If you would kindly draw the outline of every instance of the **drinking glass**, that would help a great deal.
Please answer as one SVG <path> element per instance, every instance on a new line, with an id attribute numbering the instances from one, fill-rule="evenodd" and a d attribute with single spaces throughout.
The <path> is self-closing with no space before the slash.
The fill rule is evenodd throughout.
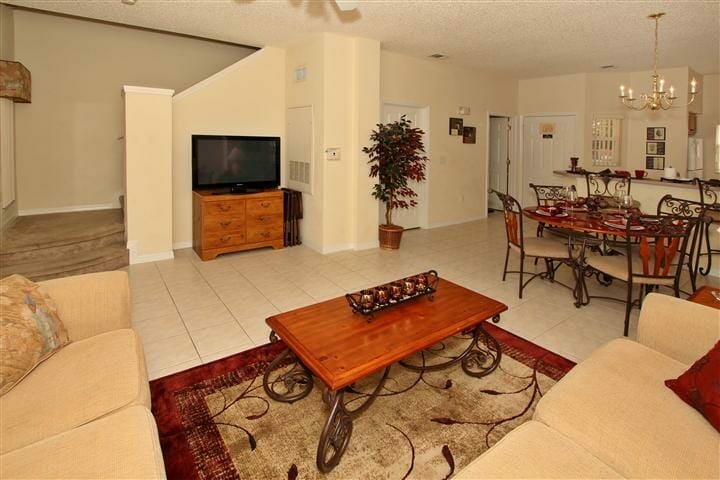
<path id="1" fill-rule="evenodd" d="M 621 206 L 625 193 L 624 189 L 620 188 L 619 188 L 615 190 L 614 198 L 615 200 L 617 205 L 618 211 L 618 215 L 622 214 L 621 213 Z"/>
<path id="2" fill-rule="evenodd" d="M 577 204 L 578 200 L 578 193 L 574 188 L 570 188 L 567 193 L 567 197 L 566 199 L 568 204 L 570 208 L 570 216 L 574 215 L 573 214 L 573 209 L 575 204 Z"/>
<path id="3" fill-rule="evenodd" d="M 632 208 L 633 204 L 633 200 L 632 196 L 628 194 L 623 196 L 620 205 L 624 210 L 625 208 L 626 216 L 628 216 L 629 209 Z"/>

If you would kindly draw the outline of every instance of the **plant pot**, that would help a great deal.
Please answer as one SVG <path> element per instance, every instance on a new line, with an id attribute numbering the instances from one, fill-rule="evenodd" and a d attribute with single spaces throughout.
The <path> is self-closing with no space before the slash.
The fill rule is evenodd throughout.
<path id="1" fill-rule="evenodd" d="M 400 245 L 402 235 L 404 230 L 401 226 L 383 224 L 379 226 L 379 243 L 381 248 L 388 249 L 398 249 Z"/>

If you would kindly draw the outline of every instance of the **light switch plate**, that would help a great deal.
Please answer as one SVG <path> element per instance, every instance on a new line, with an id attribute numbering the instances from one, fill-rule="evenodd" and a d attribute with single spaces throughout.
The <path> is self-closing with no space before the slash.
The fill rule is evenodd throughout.
<path id="1" fill-rule="evenodd" d="M 325 152 L 326 154 L 326 159 L 329 161 L 339 161 L 341 157 L 341 149 L 337 147 L 333 147 L 329 148 L 326 148 Z"/>

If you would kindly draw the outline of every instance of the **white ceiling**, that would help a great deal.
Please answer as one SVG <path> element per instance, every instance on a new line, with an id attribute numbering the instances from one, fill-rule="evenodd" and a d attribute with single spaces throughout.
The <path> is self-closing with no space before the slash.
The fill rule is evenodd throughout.
<path id="1" fill-rule="evenodd" d="M 356 11 L 340 12 L 332 0 L 137 0 L 136 5 L 127 5 L 118 0 L 5 0 L 11 4 L 256 46 L 287 45 L 311 33 L 325 31 L 379 39 L 385 49 L 420 57 L 442 52 L 451 58 L 440 61 L 523 78 L 551 75 L 597 71 L 601 65 L 613 64 L 623 71 L 651 69 L 652 65 L 652 46 L 653 24 L 646 16 L 657 11 L 667 12 L 660 25 L 660 67 L 689 66 L 704 74 L 720 72 L 720 0 L 692 1 L 545 1 L 373 0 L 361 1 Z"/>

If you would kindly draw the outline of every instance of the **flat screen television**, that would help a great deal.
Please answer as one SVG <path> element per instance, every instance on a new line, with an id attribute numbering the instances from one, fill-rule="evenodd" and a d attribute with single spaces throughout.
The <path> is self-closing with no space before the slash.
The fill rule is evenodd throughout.
<path id="1" fill-rule="evenodd" d="M 230 187 L 230 191 L 241 191 L 274 188 L 280 186 L 280 137 L 210 135 L 192 135 L 192 189 L 201 189 Z"/>

